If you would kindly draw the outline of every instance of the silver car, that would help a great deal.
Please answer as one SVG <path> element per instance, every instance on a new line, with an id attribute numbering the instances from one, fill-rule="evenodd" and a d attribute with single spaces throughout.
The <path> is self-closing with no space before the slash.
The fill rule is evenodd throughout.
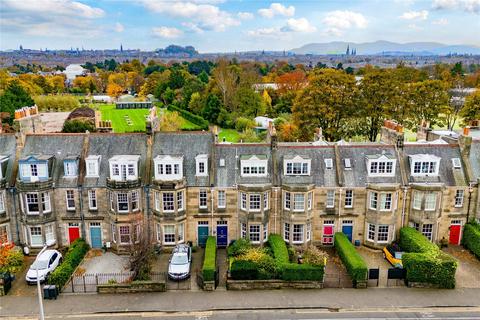
<path id="1" fill-rule="evenodd" d="M 182 280 L 187 278 L 190 276 L 191 260 L 192 259 L 191 254 L 191 247 L 185 244 L 181 244 L 176 246 L 173 250 L 170 260 L 169 259 L 168 274 L 169 278 L 175 280 Z"/>

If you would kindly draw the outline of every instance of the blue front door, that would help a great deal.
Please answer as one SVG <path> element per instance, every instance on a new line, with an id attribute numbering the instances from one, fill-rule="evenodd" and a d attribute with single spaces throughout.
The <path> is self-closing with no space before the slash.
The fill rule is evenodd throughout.
<path id="1" fill-rule="evenodd" d="M 199 225 L 198 228 L 198 246 L 203 247 L 205 247 L 207 239 L 209 235 L 209 229 L 208 225 Z"/>
<path id="2" fill-rule="evenodd" d="M 101 227 L 97 226 L 90 226 L 90 234 L 91 244 L 92 248 L 101 248 L 102 246 L 102 240 L 101 231 Z"/>
<path id="3" fill-rule="evenodd" d="M 353 229 L 353 225 L 343 225 L 342 227 L 342 231 L 347 237 L 350 241 L 351 243 L 352 241 Z"/>
<path id="4" fill-rule="evenodd" d="M 217 246 L 220 247 L 226 247 L 228 243 L 228 226 L 226 225 L 217 225 Z"/>

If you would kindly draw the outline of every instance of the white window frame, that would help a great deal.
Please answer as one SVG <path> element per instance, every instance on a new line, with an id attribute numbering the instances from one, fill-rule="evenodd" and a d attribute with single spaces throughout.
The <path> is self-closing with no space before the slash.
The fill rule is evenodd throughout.
<path id="1" fill-rule="evenodd" d="M 331 158 L 326 158 L 325 160 L 324 158 L 325 167 L 328 171 L 329 170 L 333 169 L 333 159 Z"/>
<path id="2" fill-rule="evenodd" d="M 86 166 L 86 176 L 87 178 L 92 177 L 99 177 L 99 167 L 101 156 L 90 155 L 92 156 L 88 156 L 85 160 Z"/>
<path id="3" fill-rule="evenodd" d="M 421 232 L 425 237 L 431 241 L 433 241 L 433 224 L 422 224 L 422 228 Z"/>
<path id="4" fill-rule="evenodd" d="M 247 235 L 247 224 L 245 223 L 241 223 L 240 226 L 240 234 L 241 238 L 246 239 Z"/>
<path id="5" fill-rule="evenodd" d="M 377 210 L 378 204 L 378 192 L 372 191 L 370 193 L 369 208 L 372 210 Z"/>
<path id="6" fill-rule="evenodd" d="M 200 189 L 199 192 L 199 208 L 202 209 L 206 209 L 208 206 L 208 194 L 206 189 Z"/>
<path id="7" fill-rule="evenodd" d="M 118 159 L 120 160 L 109 160 L 110 172 L 110 179 L 116 181 L 130 181 L 138 179 L 138 160 L 124 160 Z M 129 155 L 124 157 L 130 157 Z M 138 157 L 140 156 L 135 156 Z"/>
<path id="8" fill-rule="evenodd" d="M 294 193 L 293 196 L 293 211 L 296 212 L 301 212 L 305 211 L 305 194 L 303 193 Z M 303 199 L 297 199 L 297 197 L 301 197 Z"/>
<path id="9" fill-rule="evenodd" d="M 421 210 L 423 196 L 422 192 L 418 191 L 413 191 L 412 208 L 416 210 Z"/>
<path id="10" fill-rule="evenodd" d="M 410 159 L 411 175 L 414 176 L 438 176 L 441 158 L 434 155 L 424 154 L 416 154 L 414 155 L 410 155 Z"/>
<path id="11" fill-rule="evenodd" d="M 156 226 L 156 238 L 157 242 L 162 243 L 162 227 L 160 223 L 157 223 Z"/>
<path id="12" fill-rule="evenodd" d="M 329 189 L 331 190 L 327 190 L 326 201 L 326 208 L 334 208 L 335 206 L 335 190 L 333 189 Z"/>
<path id="13" fill-rule="evenodd" d="M 177 191 L 176 199 L 177 203 L 177 211 L 183 211 L 184 209 L 184 192 L 182 189 L 181 191 Z"/>
<path id="14" fill-rule="evenodd" d="M 465 193 L 463 189 L 457 189 L 455 195 L 455 197 L 454 204 L 456 208 L 460 208 L 463 207 L 464 201 L 464 193 Z"/>
<path id="15" fill-rule="evenodd" d="M 6 207 L 5 192 L 1 190 L 0 191 L 0 213 L 2 213 L 6 212 Z"/>
<path id="16" fill-rule="evenodd" d="M 284 223 L 283 230 L 283 235 L 284 241 L 289 242 L 290 242 L 290 224 L 288 223 Z"/>
<path id="17" fill-rule="evenodd" d="M 289 192 L 284 192 L 284 209 L 287 210 L 291 210 L 292 198 L 292 194 Z"/>
<path id="18" fill-rule="evenodd" d="M 50 194 L 48 192 L 44 192 L 39 194 L 40 196 L 40 205 L 41 203 L 43 213 L 49 213 L 52 211 L 51 206 Z"/>
<path id="19" fill-rule="evenodd" d="M 312 237 L 312 226 L 311 222 L 310 222 L 306 224 L 306 240 L 307 242 L 311 241 Z"/>
<path id="20" fill-rule="evenodd" d="M 154 207 L 157 212 L 163 211 L 161 209 L 161 199 L 162 195 L 161 192 L 156 192 L 156 191 L 152 194 L 154 194 Z"/>
<path id="21" fill-rule="evenodd" d="M 346 208 L 353 208 L 354 197 L 354 193 L 353 189 L 347 189 L 346 191 L 345 189 L 345 193 L 344 206 Z"/>
<path id="22" fill-rule="evenodd" d="M 376 225 L 368 223 L 367 226 L 367 240 L 370 241 L 375 242 L 376 234 Z"/>
<path id="23" fill-rule="evenodd" d="M 163 244 L 168 245 L 172 245 L 176 244 L 176 230 L 175 225 L 170 224 L 172 225 L 163 225 Z M 167 236 L 169 240 L 171 240 L 170 239 L 173 234 L 173 240 L 174 241 L 167 241 Z M 168 233 L 166 229 L 168 229 L 166 228 L 171 229 L 169 228 L 173 229 L 173 233 L 169 230 L 168 231 Z"/>
<path id="24" fill-rule="evenodd" d="M 263 208 L 264 210 L 268 210 L 269 208 L 269 192 L 267 191 L 263 193 Z"/>
<path id="25" fill-rule="evenodd" d="M 240 197 L 240 206 L 242 210 L 246 211 L 247 209 L 247 194 L 245 192 L 241 192 Z"/>
<path id="26" fill-rule="evenodd" d="M 198 155 L 195 157 L 196 163 L 196 176 L 208 176 L 208 155 L 204 154 L 202 155 Z"/>
<path id="27" fill-rule="evenodd" d="M 118 242 L 116 241 L 117 237 L 117 231 L 116 226 L 113 222 L 111 225 L 112 239 L 113 243 L 114 243 Z"/>
<path id="28" fill-rule="evenodd" d="M 380 206 L 379 210 L 382 211 L 392 211 L 393 205 L 393 194 L 391 193 L 381 193 L 380 196 Z"/>
<path id="29" fill-rule="evenodd" d="M 435 192 L 429 192 L 425 193 L 425 211 L 434 211 L 436 210 L 437 202 L 437 193 Z"/>
<path id="30" fill-rule="evenodd" d="M 248 198 L 249 200 L 249 211 L 254 212 L 260 212 L 261 210 L 261 194 L 257 193 L 250 193 Z M 255 207 L 252 206 L 252 204 L 255 204 Z M 257 205 L 258 203 L 258 207 Z"/>
<path id="31" fill-rule="evenodd" d="M 267 242 L 268 240 L 268 222 L 266 222 L 263 226 L 263 242 Z"/>
<path id="32" fill-rule="evenodd" d="M 132 212 L 136 212 L 140 210 L 140 196 L 138 191 L 135 190 L 130 193 L 131 200 L 130 207 L 132 208 Z"/>
<path id="33" fill-rule="evenodd" d="M 44 245 L 43 240 L 43 231 L 41 226 L 28 226 L 27 228 L 31 247 L 41 247 Z M 39 234 L 32 235 L 32 229 L 35 228 L 35 233 L 38 233 L 39 230 Z M 34 239 L 38 240 L 39 239 L 41 241 L 35 241 L 35 244 L 33 241 L 34 237 L 37 237 Z"/>
<path id="34" fill-rule="evenodd" d="M 66 195 L 66 207 L 68 211 L 73 211 L 76 209 L 75 204 L 75 191 L 72 189 L 68 189 L 65 191 Z M 73 205 L 73 206 L 71 205 L 72 203 Z"/>
<path id="35" fill-rule="evenodd" d="M 268 168 L 268 159 L 260 159 L 254 155 L 249 159 L 241 160 L 240 169 L 242 170 L 240 171 L 242 177 L 263 177 L 267 176 Z"/>
<path id="36" fill-rule="evenodd" d="M 292 243 L 295 244 L 300 244 L 304 243 L 305 237 L 305 225 L 303 224 L 293 224 L 292 233 Z M 297 240 L 295 240 L 296 238 L 297 236 Z M 299 239 L 298 237 L 299 235 Z"/>
<path id="37" fill-rule="evenodd" d="M 307 210 L 312 210 L 313 208 L 313 190 L 312 192 L 308 192 L 307 197 Z"/>
<path id="38" fill-rule="evenodd" d="M 162 195 L 162 211 L 165 213 L 171 213 L 175 211 L 175 193 L 173 192 L 163 192 Z"/>
<path id="39" fill-rule="evenodd" d="M 53 223 L 51 224 L 46 224 L 44 229 L 45 235 L 45 243 L 49 246 L 50 246 L 56 243 L 55 231 L 55 227 Z"/>
<path id="40" fill-rule="evenodd" d="M 117 202 L 117 211 L 120 213 L 128 213 L 130 208 L 128 197 L 128 193 L 126 192 L 120 192 L 116 194 Z M 125 210 L 121 210 L 120 207 L 120 203 L 126 203 L 127 205 L 127 209 Z M 120 201 L 120 195 L 125 196 L 125 201 Z"/>
<path id="41" fill-rule="evenodd" d="M 179 180 L 183 178 L 183 156 L 179 157 L 176 157 L 168 155 L 166 156 L 158 156 L 154 159 L 155 171 L 154 169 L 155 175 L 155 180 L 161 180 L 166 181 Z M 167 164 L 170 169 L 167 174 Z"/>
<path id="42" fill-rule="evenodd" d="M 226 207 L 226 191 L 224 190 L 218 190 L 217 193 L 217 207 L 221 209 L 227 208 Z"/>
<path id="43" fill-rule="evenodd" d="M 40 211 L 41 202 L 39 193 L 30 193 L 30 192 L 25 194 L 26 212 L 30 215 L 39 215 Z M 39 208 L 35 211 L 31 211 L 29 205 L 30 204 L 34 204 L 36 203 L 37 204 L 37 208 Z M 36 202 L 34 201 L 36 198 Z"/>
<path id="44" fill-rule="evenodd" d="M 70 161 L 65 160 L 64 163 L 64 176 L 68 178 L 72 178 L 77 177 L 78 173 L 78 166 L 77 161 L 68 160 Z"/>
<path id="45" fill-rule="evenodd" d="M 256 244 L 260 243 L 261 241 L 261 225 L 259 224 L 251 224 L 248 229 L 249 231 L 249 239 L 251 243 Z M 253 234 L 255 237 L 254 239 L 252 236 Z"/>
<path id="46" fill-rule="evenodd" d="M 88 195 L 89 209 L 92 210 L 96 210 L 98 209 L 97 194 L 95 189 L 91 189 L 89 190 L 88 191 Z"/>
<path id="47" fill-rule="evenodd" d="M 396 159 L 390 159 L 383 155 L 376 159 L 368 159 L 367 164 L 368 175 L 374 177 L 386 177 L 395 176 L 396 163 Z"/>
<path id="48" fill-rule="evenodd" d="M 181 223 L 179 223 L 177 227 L 178 235 L 177 243 L 183 243 L 185 240 L 185 223 L 183 222 Z"/>
<path id="49" fill-rule="evenodd" d="M 311 164 L 311 160 L 309 159 L 304 159 L 299 156 L 297 156 L 292 159 L 284 160 L 284 175 L 287 176 L 309 176 L 310 174 Z"/>
<path id="50" fill-rule="evenodd" d="M 375 228 L 377 228 L 376 235 L 377 239 L 377 243 L 388 243 L 389 241 L 389 236 L 390 226 L 388 225 L 379 225 Z M 380 236 L 383 235 L 381 236 L 386 236 L 386 239 L 384 240 L 380 240 Z M 385 228 L 386 226 L 386 231 L 380 231 L 381 228 Z"/>
<path id="51" fill-rule="evenodd" d="M 119 236 L 119 243 L 122 245 L 127 244 L 131 244 L 132 242 L 132 233 L 131 226 L 129 225 L 120 225 L 118 226 Z M 125 237 L 128 237 L 128 241 L 123 241 Z M 128 233 L 122 232 L 123 229 L 123 231 L 128 230 Z"/>

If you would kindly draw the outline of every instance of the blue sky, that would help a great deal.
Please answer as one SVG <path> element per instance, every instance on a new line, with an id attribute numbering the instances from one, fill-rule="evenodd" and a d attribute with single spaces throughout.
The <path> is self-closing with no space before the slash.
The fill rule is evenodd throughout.
<path id="1" fill-rule="evenodd" d="M 123 0 L 0 0 L 0 50 L 13 49 L 22 44 L 24 48 L 43 48 L 56 49 L 78 47 L 103 49 L 123 47 L 147 50 L 164 47 L 170 44 L 193 45 L 201 52 L 260 50 L 287 50 L 313 42 L 345 41 L 362 42 L 381 40 L 400 42 L 433 41 L 449 44 L 468 44 L 480 46 L 480 0 L 308 0 L 278 1 L 242 0 Z"/>

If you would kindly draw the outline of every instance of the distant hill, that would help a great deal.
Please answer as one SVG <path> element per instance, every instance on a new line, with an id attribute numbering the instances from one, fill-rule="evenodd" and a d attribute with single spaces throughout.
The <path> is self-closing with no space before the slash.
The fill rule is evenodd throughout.
<path id="1" fill-rule="evenodd" d="M 292 52 L 298 54 L 345 54 L 348 45 L 350 51 L 355 50 L 357 55 L 372 55 L 386 53 L 393 55 L 407 55 L 411 54 L 426 55 L 444 55 L 457 53 L 458 54 L 480 54 L 480 47 L 469 45 L 449 45 L 433 42 L 423 42 L 397 43 L 386 41 L 379 41 L 364 43 L 345 42 L 341 41 L 334 41 L 336 42 L 320 43 L 315 43 L 307 44 L 302 47 L 290 50 Z"/>

